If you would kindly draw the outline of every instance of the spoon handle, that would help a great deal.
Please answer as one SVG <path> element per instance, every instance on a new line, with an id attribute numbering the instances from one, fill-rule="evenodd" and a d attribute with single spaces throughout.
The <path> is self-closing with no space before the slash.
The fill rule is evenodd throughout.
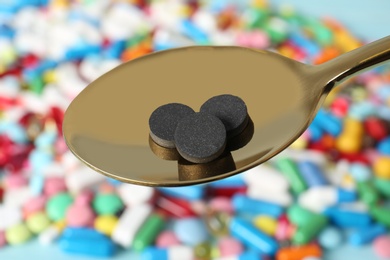
<path id="1" fill-rule="evenodd" d="M 383 62 L 390 60 L 390 36 L 388 36 L 353 50 L 320 65 L 318 65 L 318 72 L 323 75 L 329 80 L 326 88 L 331 88 L 342 81 L 353 75 L 357 73 L 378 65 Z"/>

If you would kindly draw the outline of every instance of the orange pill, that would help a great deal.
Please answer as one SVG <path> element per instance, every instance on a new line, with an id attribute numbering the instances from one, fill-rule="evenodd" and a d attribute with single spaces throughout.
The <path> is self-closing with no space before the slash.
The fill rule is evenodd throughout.
<path id="1" fill-rule="evenodd" d="M 340 152 L 350 154 L 358 153 L 361 150 L 362 146 L 362 140 L 358 138 L 354 135 L 350 134 L 343 134 L 339 136 L 336 141 L 336 147 Z"/>
<path id="2" fill-rule="evenodd" d="M 291 247 L 283 248 L 279 250 L 276 256 L 276 260 L 301 260 L 305 258 L 310 256 L 313 257 L 321 257 L 322 253 L 322 251 L 320 247 L 316 244 L 310 244 L 306 245 L 297 247 Z"/>

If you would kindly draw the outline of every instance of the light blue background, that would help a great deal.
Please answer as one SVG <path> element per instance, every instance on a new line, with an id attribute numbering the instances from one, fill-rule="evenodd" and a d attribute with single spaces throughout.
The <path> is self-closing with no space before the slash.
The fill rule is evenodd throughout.
<path id="1" fill-rule="evenodd" d="M 390 35 L 390 0 L 294 0 L 270 0 L 269 2 L 276 8 L 282 4 L 287 4 L 292 6 L 302 14 L 317 17 L 328 16 L 336 18 L 343 23 L 356 35 L 368 41 L 372 41 L 388 35 Z M 31 242 L 17 247 L 7 247 L 0 250 L 0 260 L 23 260 L 27 259 L 36 260 L 91 260 L 97 258 L 78 257 L 74 256 L 64 255 L 57 246 L 49 247 L 40 246 L 35 240 Z M 326 255 L 324 260 L 383 260 L 375 257 L 370 247 L 356 248 L 345 246 Z M 117 255 L 113 260 L 134 260 L 137 258 L 129 252 L 124 252 Z"/>

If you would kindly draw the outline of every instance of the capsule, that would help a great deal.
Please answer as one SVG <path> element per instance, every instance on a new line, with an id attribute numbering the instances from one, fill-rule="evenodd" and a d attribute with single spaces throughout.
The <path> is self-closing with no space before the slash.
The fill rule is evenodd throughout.
<path id="1" fill-rule="evenodd" d="M 158 208 L 162 210 L 163 213 L 171 217 L 182 218 L 188 217 L 195 216 L 195 214 L 193 210 L 189 201 L 177 198 L 165 196 L 160 196 L 157 200 L 156 204 Z"/>
<path id="2" fill-rule="evenodd" d="M 267 189 L 267 191 L 283 192 L 288 191 L 290 185 L 287 179 L 283 175 L 283 174 L 276 169 L 271 167 L 267 165 L 262 164 L 251 169 L 242 174 L 245 182 L 250 188 L 254 187 L 256 189 Z M 272 185 L 269 184 L 272 183 Z"/>
<path id="3" fill-rule="evenodd" d="M 192 248 L 187 246 L 181 245 L 177 245 L 179 246 L 174 246 L 167 248 L 148 247 L 142 252 L 141 256 L 141 260 L 175 260 L 194 259 L 194 253 Z"/>
<path id="4" fill-rule="evenodd" d="M 390 226 L 390 208 L 387 208 L 378 206 L 374 206 L 370 208 L 370 212 L 373 218 L 378 222 L 384 225 L 389 228 Z"/>
<path id="5" fill-rule="evenodd" d="M 297 168 L 296 164 L 291 159 L 287 158 L 282 158 L 276 161 L 276 165 L 277 167 L 288 180 L 290 184 L 292 190 L 295 194 L 299 194 L 306 190 L 307 186 L 298 169 Z"/>
<path id="6" fill-rule="evenodd" d="M 111 239 L 93 229 L 87 228 L 68 228 L 65 229 L 59 242 L 59 246 L 64 252 L 71 253 L 81 254 L 90 256 L 101 257 L 110 257 L 114 255 L 116 251 L 116 246 Z"/>
<path id="7" fill-rule="evenodd" d="M 291 247 L 283 248 L 279 250 L 276 256 L 276 260 L 301 260 L 305 258 L 306 257 L 320 257 L 322 256 L 322 252 L 320 247 L 316 244 L 308 244 L 310 245 Z"/>
<path id="8" fill-rule="evenodd" d="M 278 218 L 283 212 L 283 208 L 280 206 L 276 204 L 259 200 L 249 198 L 249 197 L 242 195 L 238 194 L 233 197 L 232 201 L 233 207 L 236 212 L 245 212 L 251 214 L 259 215 L 262 214 Z"/>
<path id="9" fill-rule="evenodd" d="M 255 226 L 243 219 L 238 217 L 231 218 L 229 229 L 232 236 L 241 241 L 247 246 L 254 250 L 255 250 L 259 253 L 263 253 L 269 255 L 274 255 L 277 251 L 279 246 L 275 239 L 272 238 L 257 229 Z"/>
<path id="10" fill-rule="evenodd" d="M 216 258 L 216 260 L 262 260 L 265 259 L 261 257 L 261 255 L 253 251 L 248 251 L 236 256 L 232 256 Z"/>
<path id="11" fill-rule="evenodd" d="M 359 246 L 364 244 L 371 243 L 375 238 L 379 236 L 384 235 L 388 232 L 385 226 L 379 224 L 375 224 L 375 225 L 362 228 L 355 230 L 352 231 L 349 235 L 348 240 L 351 245 Z"/>
<path id="12" fill-rule="evenodd" d="M 283 206 L 289 206 L 293 202 L 293 198 L 291 194 L 289 192 L 285 191 L 277 192 L 273 191 L 269 191 L 266 189 L 259 189 L 256 187 L 250 187 L 247 191 L 247 196 L 253 199 L 260 200 L 272 203 Z"/>
<path id="13" fill-rule="evenodd" d="M 195 186 L 178 187 L 168 188 L 161 188 L 159 189 L 162 193 L 173 197 L 185 199 L 190 201 L 199 200 L 203 198 L 204 194 L 204 186 L 200 186 L 199 185 Z"/>
<path id="14" fill-rule="evenodd" d="M 136 234 L 133 241 L 132 245 L 132 249 L 136 251 L 141 251 L 152 243 L 156 238 L 159 233 L 163 228 L 165 224 L 164 218 L 161 216 L 157 214 L 151 214 L 145 221 Z"/>
<path id="15" fill-rule="evenodd" d="M 357 187 L 360 199 L 363 201 L 368 205 L 374 205 L 378 202 L 379 198 L 379 194 L 370 180 L 366 181 L 359 182 L 357 183 Z"/>
<path id="16" fill-rule="evenodd" d="M 306 183 L 309 187 L 320 186 L 324 186 L 328 184 L 328 181 L 327 181 L 321 168 L 316 165 L 315 163 L 308 161 L 297 162 L 298 168 L 302 176 Z"/>
<path id="17" fill-rule="evenodd" d="M 131 208 L 127 208 L 122 214 L 118 221 L 116 226 L 113 231 L 111 236 L 113 241 L 122 246 L 126 248 L 130 247 L 134 240 L 135 235 L 145 221 L 152 212 L 152 207 L 147 204 L 142 204 Z"/>
<path id="18" fill-rule="evenodd" d="M 369 226 L 372 222 L 372 218 L 370 216 L 367 212 L 358 211 L 354 210 L 350 210 L 337 207 L 331 207 L 326 209 L 324 213 L 328 216 L 333 223 L 338 226 L 344 228 L 360 228 Z"/>

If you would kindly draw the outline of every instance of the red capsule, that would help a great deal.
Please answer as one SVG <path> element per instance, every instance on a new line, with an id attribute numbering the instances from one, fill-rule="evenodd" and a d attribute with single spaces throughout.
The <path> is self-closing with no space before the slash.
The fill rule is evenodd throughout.
<path id="1" fill-rule="evenodd" d="M 210 195 L 212 197 L 226 197 L 230 198 L 236 194 L 245 194 L 247 190 L 247 187 L 245 186 L 241 186 L 243 187 L 213 187 L 208 190 L 208 195 Z"/>
<path id="2" fill-rule="evenodd" d="M 16 105 L 16 100 L 12 98 L 5 97 L 1 97 L 0 95 L 0 110 L 6 110 Z"/>
<path id="3" fill-rule="evenodd" d="M 350 162 L 357 162 L 362 163 L 368 165 L 370 161 L 365 154 L 361 153 L 352 153 L 354 154 L 341 153 L 340 156 L 341 159 L 345 159 Z"/>
<path id="4" fill-rule="evenodd" d="M 32 54 L 27 54 L 27 55 L 21 58 L 21 66 L 24 68 L 33 68 L 37 66 L 39 62 L 39 58 L 36 56 Z"/>
<path id="5" fill-rule="evenodd" d="M 331 112 L 336 116 L 340 117 L 344 117 L 347 114 L 349 106 L 349 102 L 347 98 L 343 97 L 337 97 L 332 103 L 330 107 Z"/>
<path id="6" fill-rule="evenodd" d="M 61 109 L 57 107 L 51 107 L 49 117 L 53 119 L 56 125 L 57 129 L 58 132 L 61 137 L 62 135 L 62 124 L 64 116 L 64 111 Z"/>
<path id="7" fill-rule="evenodd" d="M 193 210 L 192 211 L 191 205 L 188 201 L 181 199 L 165 196 L 160 196 L 157 201 L 156 204 L 158 209 L 166 215 L 170 217 L 183 218 L 192 217 L 196 215 Z"/>
<path id="8" fill-rule="evenodd" d="M 388 134 L 388 130 L 386 125 L 383 121 L 378 118 L 374 117 L 369 117 L 371 118 L 367 118 L 364 122 L 364 126 L 366 133 L 378 141 L 384 139 Z"/>

